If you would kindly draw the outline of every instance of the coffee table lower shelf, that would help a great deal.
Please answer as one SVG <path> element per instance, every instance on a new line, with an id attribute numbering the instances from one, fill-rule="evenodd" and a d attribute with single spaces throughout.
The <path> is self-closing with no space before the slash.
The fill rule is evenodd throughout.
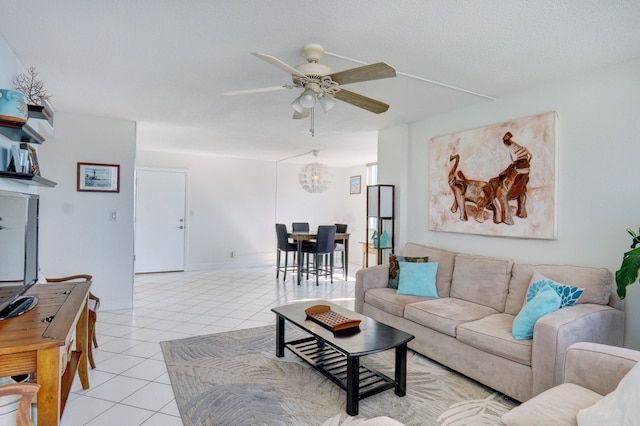
<path id="1" fill-rule="evenodd" d="M 359 357 L 349 357 L 327 344 L 320 341 L 314 337 L 309 337 L 298 340 L 286 342 L 285 346 L 294 353 L 343 389 L 349 392 L 348 371 L 350 360 L 358 370 L 358 374 L 354 374 L 352 378 L 357 379 L 357 383 L 353 383 L 357 399 L 362 399 L 392 388 L 396 386 L 395 380 L 374 369 L 359 363 Z"/>

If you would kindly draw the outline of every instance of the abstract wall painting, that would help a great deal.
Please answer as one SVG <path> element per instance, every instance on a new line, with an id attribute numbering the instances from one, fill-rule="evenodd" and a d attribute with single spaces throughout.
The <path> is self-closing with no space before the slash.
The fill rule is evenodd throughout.
<path id="1" fill-rule="evenodd" d="M 435 231 L 455 232 L 505 237 L 540 239 L 556 239 L 556 162 L 557 112 L 549 112 L 485 127 L 432 138 L 430 146 L 430 184 L 429 229 Z"/>

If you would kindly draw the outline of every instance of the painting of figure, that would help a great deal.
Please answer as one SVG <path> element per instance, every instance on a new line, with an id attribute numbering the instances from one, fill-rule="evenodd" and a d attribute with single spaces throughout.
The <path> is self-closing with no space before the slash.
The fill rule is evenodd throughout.
<path id="1" fill-rule="evenodd" d="M 458 232 L 497 236 L 546 239 L 554 239 L 556 235 L 556 172 L 556 112 L 551 112 L 477 129 L 432 138 L 430 148 L 430 188 L 429 229 L 436 231 Z"/>

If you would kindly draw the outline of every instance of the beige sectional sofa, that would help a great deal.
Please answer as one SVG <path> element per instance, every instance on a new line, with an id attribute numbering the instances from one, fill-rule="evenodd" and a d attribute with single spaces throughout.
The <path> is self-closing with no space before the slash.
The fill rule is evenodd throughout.
<path id="1" fill-rule="evenodd" d="M 388 287 L 389 265 L 379 265 L 359 270 L 356 275 L 355 311 L 410 333 L 416 337 L 409 344 L 410 348 L 430 358 L 519 401 L 524 401 L 560 383 L 562 379 L 565 353 L 571 344 L 582 341 L 595 342 L 618 346 L 622 346 L 624 330 L 624 314 L 621 301 L 613 289 L 613 275 L 608 269 L 563 265 L 539 265 L 515 263 L 511 260 L 453 252 L 408 242 L 401 255 L 411 257 L 428 257 L 428 262 L 438 262 L 436 281 L 438 298 L 397 294 L 396 290 Z M 512 335 L 512 326 L 514 319 L 523 306 L 531 278 L 536 271 L 557 282 L 584 288 L 584 292 L 576 304 L 545 315 L 536 322 L 532 340 L 515 340 Z"/>
<path id="2" fill-rule="evenodd" d="M 640 410 L 634 406 L 637 402 L 640 375 L 635 367 L 640 360 L 640 352 L 630 349 L 585 342 L 572 344 L 567 351 L 562 383 L 540 394 L 503 415 L 500 425 L 515 426 L 578 425 L 577 417 L 580 412 L 580 423 L 603 425 L 639 424 L 640 418 Z M 622 384 L 623 378 L 627 383 Z"/>

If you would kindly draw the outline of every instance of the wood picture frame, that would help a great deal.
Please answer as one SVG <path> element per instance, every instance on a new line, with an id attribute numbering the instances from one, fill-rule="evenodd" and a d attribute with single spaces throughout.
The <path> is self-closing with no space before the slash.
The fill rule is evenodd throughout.
<path id="1" fill-rule="evenodd" d="M 361 175 L 357 175 L 359 176 L 351 176 L 350 179 L 350 194 L 360 194 L 361 192 Z"/>
<path id="2" fill-rule="evenodd" d="M 120 184 L 120 174 L 119 172 L 120 166 L 115 164 L 89 163 L 77 162 L 77 192 L 113 192 L 118 193 Z"/>

